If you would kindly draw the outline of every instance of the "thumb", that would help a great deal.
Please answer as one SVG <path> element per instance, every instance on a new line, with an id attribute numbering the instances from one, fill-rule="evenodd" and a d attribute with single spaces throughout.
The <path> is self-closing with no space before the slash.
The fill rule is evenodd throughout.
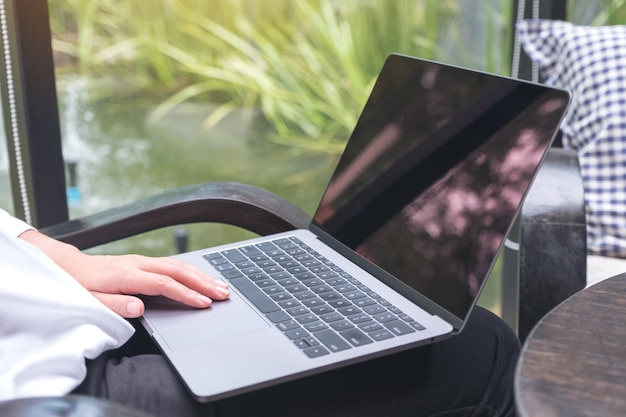
<path id="1" fill-rule="evenodd" d="M 93 291 L 92 294 L 101 302 L 110 309 L 119 315 L 125 318 L 136 318 L 143 315 L 145 307 L 143 302 L 137 297 L 127 295 L 102 293 Z"/>

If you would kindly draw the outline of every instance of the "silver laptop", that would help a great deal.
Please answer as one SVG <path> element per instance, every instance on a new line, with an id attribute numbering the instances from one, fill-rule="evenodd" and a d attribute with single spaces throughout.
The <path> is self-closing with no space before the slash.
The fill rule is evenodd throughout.
<path id="1" fill-rule="evenodd" d="M 478 297 L 534 175 L 554 137 L 570 99 L 567 91 L 399 55 L 391 55 L 386 61 L 318 207 L 309 228 L 183 254 L 178 257 L 231 284 L 231 299 L 215 303 L 207 310 L 196 310 L 162 298 L 150 298 L 142 322 L 190 391 L 200 401 L 215 400 L 441 340 L 459 333 Z"/>

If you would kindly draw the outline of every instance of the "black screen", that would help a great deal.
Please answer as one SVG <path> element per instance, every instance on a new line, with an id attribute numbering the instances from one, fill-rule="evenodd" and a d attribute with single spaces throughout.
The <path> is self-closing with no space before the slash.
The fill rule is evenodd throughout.
<path id="1" fill-rule="evenodd" d="M 569 100 L 569 93 L 539 85 L 393 54 L 386 62 L 315 215 L 313 224 L 378 266 L 460 318 L 466 317 L 478 295 L 540 163 L 554 136 Z"/>

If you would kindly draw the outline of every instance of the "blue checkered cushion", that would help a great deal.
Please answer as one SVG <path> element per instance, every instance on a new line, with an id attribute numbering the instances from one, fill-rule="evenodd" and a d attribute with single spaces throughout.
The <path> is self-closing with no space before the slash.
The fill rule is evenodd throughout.
<path id="1" fill-rule="evenodd" d="M 588 238 L 588 252 L 592 254 L 619 257 L 626 257 L 626 26 L 584 27 L 561 21 L 537 20 L 526 20 L 518 23 L 518 32 L 522 46 L 532 60 L 538 64 L 541 77 L 546 84 L 568 89 L 573 94 L 573 101 L 562 125 L 564 146 L 574 148 L 579 155 L 585 192 Z"/>

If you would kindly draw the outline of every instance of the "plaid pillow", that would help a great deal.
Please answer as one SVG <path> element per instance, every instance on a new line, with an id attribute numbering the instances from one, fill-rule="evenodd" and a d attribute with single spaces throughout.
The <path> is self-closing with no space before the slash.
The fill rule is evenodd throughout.
<path id="1" fill-rule="evenodd" d="M 591 254 L 626 258 L 626 26 L 584 27 L 561 21 L 537 20 L 526 20 L 518 23 L 517 28 L 521 43 L 527 53 L 539 66 L 540 75 L 546 84 L 568 89 L 573 94 L 572 103 L 561 127 L 564 146 L 575 149 L 579 156 L 585 193 L 588 239 L 588 252 Z"/>

